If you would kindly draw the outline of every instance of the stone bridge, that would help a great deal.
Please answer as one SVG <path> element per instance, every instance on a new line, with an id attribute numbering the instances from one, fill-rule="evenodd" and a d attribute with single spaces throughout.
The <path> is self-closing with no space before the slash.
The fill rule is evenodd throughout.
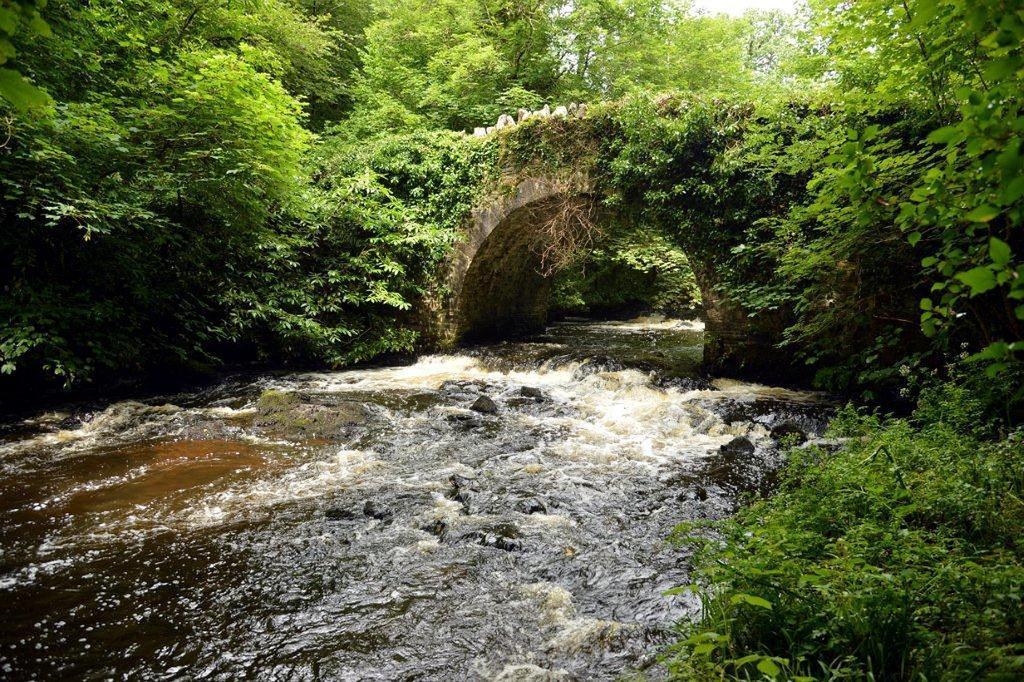
<path id="1" fill-rule="evenodd" d="M 470 213 L 464 234 L 442 272 L 443 292 L 428 301 L 424 332 L 430 346 L 446 350 L 462 342 L 515 337 L 537 331 L 546 325 L 554 273 L 544 273 L 537 226 L 555 220 L 566 200 L 591 202 L 597 221 L 616 219 L 601 208 L 600 200 L 585 172 L 564 176 L 538 174 L 520 179 L 513 185 L 497 188 Z M 792 363 L 781 358 L 775 346 L 783 324 L 777 313 L 754 319 L 714 290 L 715 263 L 690 257 L 703 296 L 703 317 L 706 325 L 704 359 L 707 370 L 722 374 L 772 375 Z M 504 114 L 493 127 L 477 128 L 473 135 L 484 137 L 533 117 L 576 117 L 586 112 L 582 104 L 530 112 L 521 109 L 516 120 Z"/>

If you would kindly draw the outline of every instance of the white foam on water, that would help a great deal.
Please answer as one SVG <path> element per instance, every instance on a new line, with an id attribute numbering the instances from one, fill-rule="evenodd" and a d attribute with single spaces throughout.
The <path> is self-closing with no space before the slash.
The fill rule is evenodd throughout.
<path id="1" fill-rule="evenodd" d="M 520 588 L 523 594 L 537 606 L 541 624 L 545 626 L 561 626 L 567 623 L 575 614 L 575 607 L 570 593 L 560 586 L 549 582 L 538 582 L 524 585 Z"/>
<path id="2" fill-rule="evenodd" d="M 608 648 L 618 638 L 627 631 L 639 627 L 634 624 L 630 624 L 607 620 L 591 618 L 576 618 L 567 621 L 559 632 L 547 642 L 546 647 L 549 651 L 556 651 L 566 653 L 576 653 L 604 649 Z"/>
<path id="3" fill-rule="evenodd" d="M 539 513 L 534 512 L 525 516 L 526 522 L 548 527 L 571 526 L 577 525 L 572 519 L 564 515 Z"/>
<path id="4" fill-rule="evenodd" d="M 687 320 L 668 318 L 663 315 L 640 316 L 627 321 L 609 321 L 590 323 L 586 326 L 591 329 L 601 329 L 615 331 L 640 332 L 663 331 L 683 331 L 702 332 L 705 328 L 704 322 L 700 320 Z"/>
<path id="5" fill-rule="evenodd" d="M 732 379 L 720 378 L 712 382 L 713 390 L 698 392 L 713 397 L 725 397 L 742 400 L 770 399 L 774 398 L 791 402 L 807 403 L 820 402 L 824 396 L 821 392 L 796 390 L 779 387 L 768 386 L 761 384 Z"/>
<path id="6" fill-rule="evenodd" d="M 190 415 L 200 415 L 215 419 L 233 419 L 249 415 L 253 410 L 219 407 L 186 409 L 170 403 L 155 405 L 130 400 L 117 402 L 94 414 L 74 429 L 52 429 L 69 415 L 62 413 L 51 413 L 40 418 L 23 421 L 25 425 L 49 429 L 22 439 L 0 443 L 0 457 L 8 456 L 45 448 L 59 448 L 63 451 L 74 453 L 90 448 L 104 445 L 121 438 L 131 441 L 157 436 L 172 436 L 179 431 L 175 424 Z"/>
<path id="7" fill-rule="evenodd" d="M 306 374 L 278 382 L 277 387 L 287 389 L 299 386 L 304 389 L 332 393 L 351 391 L 379 391 L 416 388 L 434 390 L 447 381 L 474 381 L 498 383 L 519 383 L 542 386 L 556 386 L 570 383 L 579 364 L 570 363 L 556 368 L 544 367 L 537 370 L 514 370 L 505 372 L 489 368 L 480 359 L 466 355 L 428 355 L 420 358 L 409 366 Z"/>
<path id="8" fill-rule="evenodd" d="M 504 666 L 500 672 L 489 678 L 495 682 L 564 682 L 573 678 L 565 669 L 547 669 L 531 663 L 519 663 Z"/>
<path id="9" fill-rule="evenodd" d="M 688 401 L 692 392 L 683 393 L 676 389 L 662 389 L 652 386 L 647 375 L 634 369 L 590 374 L 574 384 L 564 397 L 578 406 L 580 417 L 565 420 L 570 427 L 570 436 L 551 446 L 551 451 L 568 460 L 624 467 L 646 466 L 653 467 L 676 461 L 695 452 L 709 452 L 729 439 L 719 418 L 705 410 L 695 413 Z M 696 429 L 695 421 L 704 425 L 701 430 Z"/>
<path id="10" fill-rule="evenodd" d="M 252 512 L 261 512 L 274 505 L 318 497 L 358 484 L 370 477 L 379 475 L 379 471 L 386 468 L 386 463 L 380 461 L 373 452 L 361 450 L 341 450 L 328 459 L 320 459 L 302 463 L 280 475 L 244 482 L 208 496 L 197 502 L 196 508 L 183 514 L 181 518 L 190 526 L 204 526 L 247 519 Z"/>
<path id="11" fill-rule="evenodd" d="M 234 408 L 227 406 L 212 406 L 199 410 L 209 417 L 220 419 L 236 419 L 251 416 L 256 414 L 256 409 L 252 407 Z"/>
<path id="12" fill-rule="evenodd" d="M 520 589 L 523 595 L 536 606 L 541 626 L 555 629 L 554 635 L 548 641 L 544 647 L 549 651 L 572 654 L 582 651 L 606 648 L 625 632 L 637 626 L 609 620 L 581 617 L 577 616 L 572 596 L 569 592 L 560 586 L 549 582 L 539 582 L 523 585 Z"/>

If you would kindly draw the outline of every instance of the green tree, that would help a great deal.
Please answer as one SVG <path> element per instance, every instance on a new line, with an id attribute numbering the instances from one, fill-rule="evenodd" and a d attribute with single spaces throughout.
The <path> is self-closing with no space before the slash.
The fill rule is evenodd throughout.
<path id="1" fill-rule="evenodd" d="M 51 34 L 50 27 L 43 19 L 40 12 L 45 5 L 45 0 L 3 0 L 0 4 L 0 96 L 12 106 L 22 111 L 35 107 L 44 106 L 49 101 L 44 92 L 34 85 L 18 70 L 5 66 L 19 54 L 15 43 L 39 37 L 46 37 Z"/>

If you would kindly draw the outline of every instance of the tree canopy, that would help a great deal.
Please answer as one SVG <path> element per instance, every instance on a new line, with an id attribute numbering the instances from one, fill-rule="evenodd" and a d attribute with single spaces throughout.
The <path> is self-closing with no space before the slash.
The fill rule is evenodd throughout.
<path id="1" fill-rule="evenodd" d="M 1017 260 L 1021 194 L 1019 132 L 1020 16 L 1000 2 L 912 1 L 901 4 L 815 0 L 795 13 L 751 12 L 739 18 L 697 12 L 689 3 L 658 0 L 380 0 L 376 2 L 263 0 L 241 3 L 58 0 L 45 5 L 6 2 L 3 8 L 3 145 L 5 321 L 0 341 L 5 368 L 81 379 L 100 367 L 145 366 L 164 354 L 212 361 L 234 346 L 259 355 L 310 332 L 308 351 L 336 359 L 397 348 L 388 342 L 352 353 L 336 350 L 344 338 L 392 338 L 393 332 L 339 322 L 370 304 L 403 309 L 427 283 L 386 258 L 365 270 L 363 240 L 399 224 L 441 244 L 454 240 L 456 203 L 442 220 L 432 187 L 484 173 L 488 156 L 457 135 L 518 108 L 579 101 L 594 103 L 674 98 L 752 108 L 727 135 L 737 144 L 708 167 L 718 171 L 716 205 L 738 209 L 736 172 L 760 174 L 766 191 L 786 196 L 784 210 L 755 210 L 737 218 L 730 261 L 737 278 L 720 285 L 752 311 L 786 305 L 793 309 L 787 337 L 832 386 L 878 383 L 868 360 L 879 343 L 897 354 L 949 349 L 967 335 L 986 359 L 1012 362 L 1019 348 L 1022 293 Z M 375 169 L 367 154 L 392 136 L 415 134 L 427 157 L 456 153 L 477 163 L 396 195 L 396 168 Z M 342 265 L 353 266 L 366 279 L 329 305 L 292 290 L 267 308 L 265 273 L 287 264 L 307 274 L 303 282 L 333 281 Z M 322 244 L 315 235 L 377 191 L 385 192 L 351 225 L 359 237 Z M 837 333 L 867 350 L 857 361 L 829 353 Z M 671 140 L 625 128 L 625 135 L 662 148 L 672 164 Z M 146 352 L 120 338 L 127 330 L 153 338 Z M 907 290 L 918 292 L 919 312 L 905 310 Z M 676 238 L 690 216 L 674 211 Z M 319 254 L 341 247 L 335 267 Z M 431 246 L 429 263 L 444 256 Z"/>

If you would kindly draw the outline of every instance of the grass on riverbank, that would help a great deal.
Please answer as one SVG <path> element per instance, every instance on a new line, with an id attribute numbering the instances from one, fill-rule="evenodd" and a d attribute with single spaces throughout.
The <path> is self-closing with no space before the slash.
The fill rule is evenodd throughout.
<path id="1" fill-rule="evenodd" d="M 916 411 L 907 419 L 868 417 L 847 407 L 831 426 L 833 436 L 850 438 L 845 448 L 831 455 L 817 448 L 793 449 L 779 494 L 751 505 L 711 533 L 693 525 L 677 529 L 677 537 L 698 544 L 697 576 L 704 618 L 686 630 L 669 663 L 674 674 L 682 679 L 1018 680 L 1024 677 L 1024 433 L 982 418 L 993 413 L 990 398 L 962 385 L 946 384 L 924 393 Z"/>

